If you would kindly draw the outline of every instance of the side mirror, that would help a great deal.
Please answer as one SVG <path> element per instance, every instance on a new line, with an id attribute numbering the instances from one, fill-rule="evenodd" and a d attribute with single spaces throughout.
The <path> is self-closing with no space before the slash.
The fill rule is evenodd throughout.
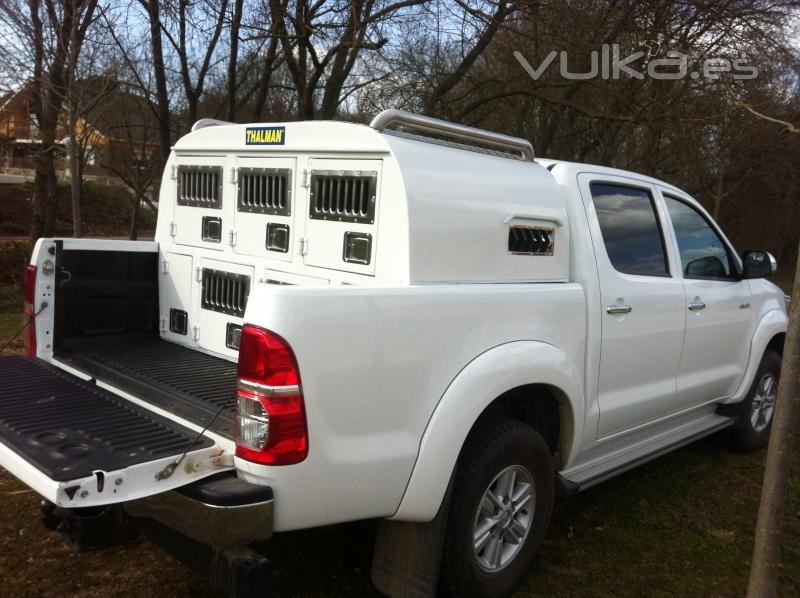
<path id="1" fill-rule="evenodd" d="M 745 251 L 743 255 L 743 278 L 748 279 L 765 278 L 769 276 L 777 270 L 777 263 L 774 257 L 770 253 L 763 251 Z"/>

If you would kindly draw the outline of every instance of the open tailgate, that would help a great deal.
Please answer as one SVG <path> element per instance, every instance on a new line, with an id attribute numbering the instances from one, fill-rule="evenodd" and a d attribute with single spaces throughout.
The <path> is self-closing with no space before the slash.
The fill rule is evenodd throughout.
<path id="1" fill-rule="evenodd" d="M 0 465 L 51 502 L 64 507 L 86 507 L 127 501 L 176 488 L 231 467 L 233 462 L 211 439 L 39 359 L 25 356 L 0 357 Z"/>

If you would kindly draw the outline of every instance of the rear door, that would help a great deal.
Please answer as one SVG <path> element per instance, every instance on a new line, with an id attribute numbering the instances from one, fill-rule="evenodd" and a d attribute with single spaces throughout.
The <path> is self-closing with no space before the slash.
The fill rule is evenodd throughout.
<path id="1" fill-rule="evenodd" d="M 174 186 L 176 196 L 173 218 L 171 222 L 171 232 L 177 244 L 222 251 L 226 243 L 230 243 L 233 227 L 233 202 L 223 200 L 223 195 L 227 194 L 231 184 L 226 184 L 225 172 L 226 164 L 226 156 L 193 156 L 189 157 L 177 156 Z"/>
<path id="2" fill-rule="evenodd" d="M 0 357 L 0 465 L 51 502 L 64 507 L 85 507 L 122 502 L 170 490 L 233 466 L 214 466 L 222 463 L 220 448 L 209 438 L 37 358 L 22 356 Z"/>
<path id="3" fill-rule="evenodd" d="M 296 214 L 295 195 L 296 157 L 239 157 L 237 161 L 234 227 L 234 252 L 245 256 L 264 257 L 284 261 L 292 261 L 295 251 L 296 230 L 294 225 Z"/>
<path id="4" fill-rule="evenodd" d="M 197 270 L 197 284 L 200 301 L 194 301 L 197 311 L 195 319 L 197 326 L 192 332 L 197 343 L 201 347 L 234 360 L 238 359 L 238 350 L 244 314 L 251 287 L 253 283 L 254 267 L 205 258 L 201 258 Z"/>
<path id="5" fill-rule="evenodd" d="M 738 385 L 746 367 L 749 354 L 751 315 L 749 283 L 738 276 L 738 264 L 734 251 L 708 215 L 688 198 L 664 189 L 662 196 L 671 220 L 676 250 L 679 254 L 685 292 L 686 330 L 682 356 L 677 383 L 677 393 L 673 410 L 678 411 L 729 396 Z"/>
<path id="6" fill-rule="evenodd" d="M 377 220 L 379 211 L 379 190 L 381 166 L 381 160 L 353 159 L 324 159 L 312 158 L 309 167 L 309 184 L 303 252 L 306 265 L 370 275 L 374 275 L 375 265 Z"/>
<path id="7" fill-rule="evenodd" d="M 579 179 L 595 253 L 600 283 L 601 354 L 598 387 L 599 419 L 597 436 L 606 437 L 666 416 L 675 398 L 677 372 L 682 351 L 685 319 L 684 295 L 681 279 L 675 278 L 661 224 L 663 216 L 655 199 L 656 193 L 652 186 L 637 180 L 620 177 L 582 174 Z"/>

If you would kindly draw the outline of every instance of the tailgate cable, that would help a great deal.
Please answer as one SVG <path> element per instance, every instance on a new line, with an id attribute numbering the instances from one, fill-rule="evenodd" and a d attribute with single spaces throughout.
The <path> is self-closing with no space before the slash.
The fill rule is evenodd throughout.
<path id="1" fill-rule="evenodd" d="M 160 471 L 156 473 L 155 480 L 161 481 L 169 478 L 186 457 L 188 453 L 192 448 L 205 433 L 227 405 L 223 404 L 217 411 L 202 430 L 197 434 L 187 448 L 175 462 L 170 463 Z M 237 398 L 235 394 L 233 398 Z"/>
<path id="2" fill-rule="evenodd" d="M 0 354 L 28 327 L 35 317 L 39 315 L 48 305 L 47 301 L 42 303 L 38 311 L 36 311 L 33 315 L 28 317 L 22 327 L 0 347 Z"/>

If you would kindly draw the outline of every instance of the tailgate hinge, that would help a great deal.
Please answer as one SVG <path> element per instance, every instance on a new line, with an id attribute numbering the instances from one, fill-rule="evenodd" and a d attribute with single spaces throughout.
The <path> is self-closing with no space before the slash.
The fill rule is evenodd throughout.
<path id="1" fill-rule="evenodd" d="M 195 277 L 197 282 L 202 282 L 202 270 L 200 266 L 195 267 Z"/>
<path id="2" fill-rule="evenodd" d="M 306 238 L 300 238 L 299 242 L 300 246 L 300 254 L 301 256 L 305 256 L 308 254 L 309 240 Z"/>
<path id="3" fill-rule="evenodd" d="M 231 176 L 230 183 L 235 184 L 237 184 L 237 173 L 238 169 L 235 167 L 231 167 Z"/>
<path id="4" fill-rule="evenodd" d="M 174 163 L 171 168 L 171 175 L 170 175 L 173 180 L 177 179 L 177 167 Z"/>
<path id="5" fill-rule="evenodd" d="M 234 463 L 233 454 L 229 453 L 222 453 L 222 454 L 203 459 L 191 459 L 187 461 L 185 468 L 186 473 L 198 473 L 225 467 L 232 467 Z"/>
<path id="6" fill-rule="evenodd" d="M 177 235 L 177 231 L 178 223 L 175 221 L 171 221 L 170 224 L 170 236 L 174 237 Z"/>
<path id="7" fill-rule="evenodd" d="M 229 231 L 229 243 L 233 248 L 236 245 L 238 237 L 238 231 L 232 229 L 232 230 Z"/>

